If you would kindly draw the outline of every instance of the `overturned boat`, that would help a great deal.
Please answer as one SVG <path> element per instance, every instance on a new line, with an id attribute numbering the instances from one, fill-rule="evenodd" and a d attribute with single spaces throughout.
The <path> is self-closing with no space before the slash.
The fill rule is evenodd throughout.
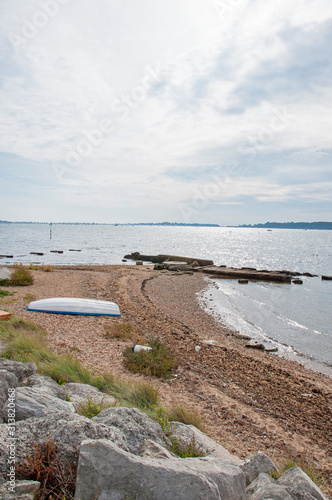
<path id="1" fill-rule="evenodd" d="M 54 298 L 49 298 L 30 302 L 27 307 L 27 311 L 61 314 L 83 315 L 104 316 L 113 316 L 120 317 L 121 315 L 118 305 L 113 302 L 100 300 L 79 298 L 61 297 Z"/>

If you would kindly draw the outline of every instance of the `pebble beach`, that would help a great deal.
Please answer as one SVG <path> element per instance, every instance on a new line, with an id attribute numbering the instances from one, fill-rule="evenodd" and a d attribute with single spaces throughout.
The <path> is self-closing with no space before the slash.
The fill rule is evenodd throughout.
<path id="1" fill-rule="evenodd" d="M 326 493 L 332 495 L 332 380 L 326 376 L 312 371 L 292 361 L 279 358 L 273 354 L 245 348 L 245 344 L 199 306 L 199 293 L 209 285 L 202 274 L 153 270 L 153 266 L 110 265 L 106 266 L 55 266 L 52 272 L 33 271 L 34 284 L 28 287 L 12 287 L 15 295 L 3 299 L 2 307 L 19 316 L 34 322 L 47 330 L 49 346 L 59 353 L 72 353 L 87 367 L 98 373 L 110 371 L 119 377 L 148 380 L 159 390 L 161 404 L 167 407 L 178 404 L 196 410 L 206 424 L 207 434 L 243 460 L 258 451 L 264 451 L 278 464 L 288 456 L 304 456 L 324 474 L 328 484 Z M 171 347 L 179 362 L 176 376 L 168 382 L 131 373 L 123 365 L 123 350 L 132 345 L 131 341 L 112 338 L 107 334 L 113 324 L 129 324 L 147 338 L 156 337 Z M 48 314 L 25 311 L 29 301 L 58 296 L 77 297 L 115 301 L 119 306 L 122 316 L 118 318 Z"/>

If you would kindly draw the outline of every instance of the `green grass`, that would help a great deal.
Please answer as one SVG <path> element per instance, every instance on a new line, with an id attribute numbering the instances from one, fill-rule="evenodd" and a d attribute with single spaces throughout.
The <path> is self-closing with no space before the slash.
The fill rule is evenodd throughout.
<path id="1" fill-rule="evenodd" d="M 292 456 L 290 455 L 286 456 L 282 462 L 278 467 L 279 471 L 278 473 L 272 472 L 271 475 L 274 479 L 278 479 L 289 469 L 295 467 L 301 468 L 316 485 L 324 490 L 324 486 L 326 485 L 326 480 L 324 476 L 313 463 L 311 463 L 307 456 L 305 451 L 297 456 Z"/>
<path id="2" fill-rule="evenodd" d="M 134 406 L 144 410 L 148 409 L 158 403 L 158 390 L 148 383 L 137 382 L 133 383 L 116 377 L 111 373 L 102 373 L 97 375 L 81 365 L 80 361 L 72 354 L 58 355 L 47 346 L 47 332 L 35 324 L 13 316 L 9 321 L 0 323 L 0 339 L 4 341 L 6 345 L 1 355 L 4 358 L 25 362 L 36 362 L 38 373 L 49 376 L 61 385 L 70 382 L 84 383 L 95 386 L 102 391 L 115 397 L 122 403 L 129 406 Z"/>
<path id="3" fill-rule="evenodd" d="M 112 406 L 110 403 L 104 402 L 97 402 L 92 399 L 87 399 L 87 400 L 79 404 L 77 410 L 75 411 L 79 414 L 91 419 L 95 416 L 99 414 L 102 410 L 109 408 Z"/>
<path id="4" fill-rule="evenodd" d="M 170 419 L 192 424 L 198 426 L 199 418 L 193 410 L 189 410 L 176 406 L 168 415 L 167 408 L 159 406 L 159 391 L 151 383 L 126 381 L 116 377 L 111 373 L 103 373 L 96 375 L 81 365 L 80 361 L 71 354 L 63 355 L 58 355 L 49 349 L 47 345 L 47 332 L 35 324 L 13 316 L 9 321 L 0 323 L 0 337 L 6 344 L 1 357 L 25 362 L 30 361 L 36 362 L 39 374 L 50 376 L 61 385 L 68 382 L 76 382 L 89 384 L 95 386 L 102 391 L 115 397 L 120 405 L 139 408 L 159 423 L 169 439 L 171 451 L 181 457 L 205 456 L 206 455 L 193 439 L 189 444 L 172 435 L 173 424 L 171 424 Z M 89 400 L 81 407 L 80 413 L 91 418 L 110 405 L 99 404 Z"/>
<path id="5" fill-rule="evenodd" d="M 10 285 L 15 286 L 27 286 L 33 284 L 33 277 L 31 271 L 26 267 L 22 264 L 21 263 L 14 266 L 14 270 L 11 271 L 12 275 L 10 279 Z"/>
<path id="6" fill-rule="evenodd" d="M 170 416 L 166 407 L 160 407 L 154 406 L 149 414 L 149 416 L 155 420 L 162 428 L 164 433 L 168 439 L 167 443 L 169 451 L 175 454 L 181 458 L 197 457 L 201 457 L 206 456 L 206 452 L 196 441 L 194 436 L 189 442 L 185 440 L 173 435 L 175 424 L 171 422 Z"/>
<path id="7" fill-rule="evenodd" d="M 171 350 L 166 346 L 157 340 L 152 340 L 148 342 L 149 346 L 153 348 L 153 351 L 149 351 L 145 350 L 137 353 L 134 353 L 131 348 L 127 348 L 124 352 L 124 364 L 131 371 L 140 373 L 145 375 L 158 377 L 166 379 L 171 377 L 176 369 L 178 364 Z"/>
<path id="8" fill-rule="evenodd" d="M 187 425 L 192 425 L 194 426 L 203 432 L 206 432 L 206 428 L 204 423 L 200 415 L 193 409 L 187 408 L 183 406 L 177 405 L 169 409 L 169 414 L 168 416 L 170 421 L 174 421 L 181 422 Z"/>
<path id="9" fill-rule="evenodd" d="M 7 296 L 9 296 L 13 295 L 13 293 L 6 290 L 4 290 L 0 289 L 0 298 Z"/>
<path id="10" fill-rule="evenodd" d="M 176 455 L 181 458 L 190 458 L 203 457 L 207 455 L 205 451 L 202 446 L 197 444 L 194 435 L 189 442 L 173 436 L 171 435 L 169 438 L 171 442 L 170 451 Z"/>

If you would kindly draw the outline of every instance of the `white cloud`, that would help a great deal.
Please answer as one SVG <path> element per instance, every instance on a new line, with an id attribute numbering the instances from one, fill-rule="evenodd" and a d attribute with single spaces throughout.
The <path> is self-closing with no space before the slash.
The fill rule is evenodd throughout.
<path id="1" fill-rule="evenodd" d="M 315 199 L 319 191 L 324 201 L 328 199 L 322 177 L 312 190 L 280 177 L 287 157 L 300 176 L 308 166 L 301 166 L 301 157 L 308 155 L 317 162 L 317 168 L 324 176 L 326 158 L 322 152 L 330 147 L 331 114 L 330 59 L 329 47 L 324 45 L 331 35 L 332 5 L 326 0 L 265 1 L 211 2 L 205 0 L 157 2 L 150 0 L 120 2 L 57 0 L 45 1 L 5 0 L 1 7 L 2 56 L 3 78 L 0 88 L 1 136 L 0 150 L 35 162 L 34 173 L 43 168 L 43 179 L 49 177 L 52 196 L 70 205 L 112 207 L 119 203 L 136 208 L 146 198 L 148 207 L 172 207 L 191 197 L 195 185 L 169 176 L 166 172 L 179 169 L 185 178 L 193 171 L 234 161 L 241 163 L 241 177 L 231 177 L 232 188 L 219 203 L 244 203 L 234 198 L 245 196 L 262 202 L 301 199 Z M 257 169 L 263 159 L 274 169 L 265 177 Z M 106 193 L 113 185 L 118 190 L 110 202 Z M 45 5 L 52 6 L 57 11 L 53 16 Z M 319 44 L 319 58 L 311 57 Z"/>

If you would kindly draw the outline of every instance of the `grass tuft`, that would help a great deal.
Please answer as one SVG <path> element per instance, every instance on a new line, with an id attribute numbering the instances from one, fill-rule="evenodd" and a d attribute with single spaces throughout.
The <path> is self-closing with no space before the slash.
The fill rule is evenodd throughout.
<path id="1" fill-rule="evenodd" d="M 97 415 L 103 410 L 111 407 L 112 405 L 109 403 L 101 401 L 102 402 L 97 402 L 92 399 L 88 398 L 88 399 L 78 405 L 76 412 L 77 413 L 91 419 Z"/>
<path id="2" fill-rule="evenodd" d="M 158 423 L 159 423 L 168 439 L 166 442 L 169 451 L 175 454 L 181 458 L 197 457 L 201 457 L 206 456 L 206 453 L 202 446 L 197 444 L 194 436 L 189 442 L 186 441 L 173 435 L 175 424 L 170 421 L 170 415 L 169 415 L 166 407 L 159 407 L 155 406 L 152 413 L 148 415 Z"/>
<path id="3" fill-rule="evenodd" d="M 279 473 L 273 472 L 272 471 L 271 475 L 274 479 L 278 479 L 289 469 L 295 467 L 301 468 L 316 485 L 324 490 L 324 488 L 326 485 L 326 479 L 316 465 L 308 458 L 306 450 L 303 451 L 303 452 L 295 456 L 289 454 L 285 457 L 283 461 L 279 466 Z"/>
<path id="4" fill-rule="evenodd" d="M 12 270 L 12 275 L 9 281 L 11 286 L 25 286 L 32 285 L 34 281 L 31 271 L 21 263 L 19 264 L 15 264 L 13 272 Z"/>
<path id="5" fill-rule="evenodd" d="M 170 451 L 176 455 L 181 458 L 190 458 L 203 457 L 207 455 L 203 447 L 197 443 L 194 436 L 192 438 L 189 442 L 185 441 L 180 438 L 177 438 L 173 436 L 169 436 L 171 443 Z"/>
<path id="6" fill-rule="evenodd" d="M 170 408 L 169 414 L 169 418 L 171 421 L 175 421 L 183 423 L 187 425 L 192 425 L 194 426 L 203 432 L 206 432 L 206 428 L 201 416 L 194 409 L 185 407 L 183 406 L 177 405 Z"/>
<path id="7" fill-rule="evenodd" d="M 141 330 L 129 323 L 113 323 L 109 325 L 105 325 L 105 337 L 109 339 L 114 339 L 122 341 L 130 340 L 135 343 L 145 342 L 145 337 Z"/>
<path id="8" fill-rule="evenodd" d="M 153 348 L 153 351 L 143 351 L 136 353 L 133 352 L 131 348 L 127 348 L 124 352 L 124 364 L 131 371 L 140 373 L 145 375 L 158 377 L 166 379 L 171 377 L 176 369 L 178 364 L 171 350 L 156 339 L 149 341 L 149 346 Z"/>
<path id="9" fill-rule="evenodd" d="M 43 272 L 53 272 L 53 268 L 52 265 L 48 264 L 43 264 L 41 269 L 42 269 Z"/>
<path id="10" fill-rule="evenodd" d="M 6 290 L 4 290 L 0 289 L 0 298 L 7 296 L 9 296 L 13 295 L 13 293 Z"/>

